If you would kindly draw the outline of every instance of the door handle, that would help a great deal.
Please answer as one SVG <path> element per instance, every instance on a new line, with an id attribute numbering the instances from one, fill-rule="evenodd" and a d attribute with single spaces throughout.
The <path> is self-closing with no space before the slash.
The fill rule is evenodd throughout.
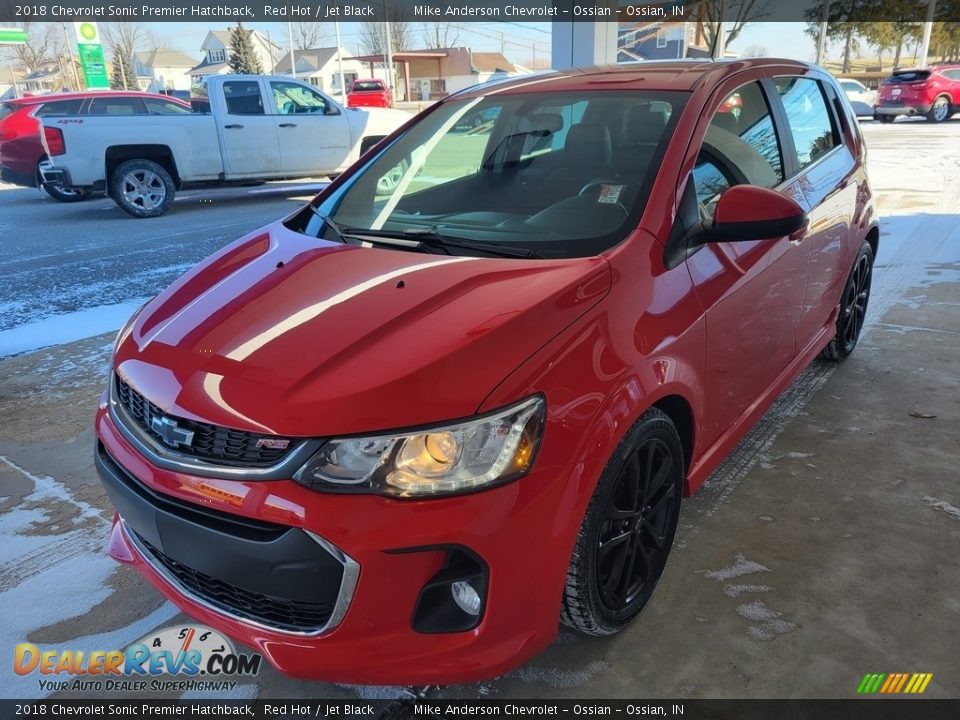
<path id="1" fill-rule="evenodd" d="M 224 126 L 225 129 L 242 129 L 244 126 L 241 124 L 229 124 Z"/>
<path id="2" fill-rule="evenodd" d="M 280 126 L 278 127 L 285 128 L 292 128 L 297 127 L 296 123 L 282 123 L 278 125 Z"/>

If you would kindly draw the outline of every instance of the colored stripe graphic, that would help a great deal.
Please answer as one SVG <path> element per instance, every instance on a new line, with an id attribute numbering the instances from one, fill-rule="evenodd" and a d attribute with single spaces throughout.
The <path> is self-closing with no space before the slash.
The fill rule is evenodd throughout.
<path id="1" fill-rule="evenodd" d="M 863 677 L 857 687 L 857 694 L 920 694 L 924 692 L 933 677 L 932 673 L 867 673 Z"/>

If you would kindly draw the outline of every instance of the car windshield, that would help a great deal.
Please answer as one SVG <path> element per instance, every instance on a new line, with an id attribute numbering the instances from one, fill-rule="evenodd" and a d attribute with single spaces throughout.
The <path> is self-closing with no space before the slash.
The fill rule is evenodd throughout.
<path id="1" fill-rule="evenodd" d="M 402 238 L 429 240 L 451 254 L 482 255 L 478 247 L 490 248 L 489 254 L 505 254 L 505 248 L 527 250 L 526 256 L 554 257 L 594 255 L 623 240 L 635 227 L 687 94 L 672 92 L 595 91 L 574 93 L 494 94 L 445 102 L 404 133 L 314 209 L 297 214 L 288 223 L 289 228 L 308 234 L 340 239 L 336 233 Z M 332 230 L 323 218 L 334 220 Z"/>
<path id="2" fill-rule="evenodd" d="M 383 90 L 383 83 L 376 81 L 361 81 L 353 83 L 352 90 L 355 91 L 379 91 Z"/>

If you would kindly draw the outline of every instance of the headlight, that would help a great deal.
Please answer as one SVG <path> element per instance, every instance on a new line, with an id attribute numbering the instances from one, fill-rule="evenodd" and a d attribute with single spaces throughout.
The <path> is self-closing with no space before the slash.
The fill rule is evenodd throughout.
<path id="1" fill-rule="evenodd" d="M 545 404 L 541 397 L 533 397 L 503 410 L 476 419 L 415 432 L 358 438 L 331 439 L 294 476 L 297 482 L 318 490 L 372 492 L 403 497 L 450 494 L 506 482 L 526 474 L 532 465 L 543 427 Z"/>

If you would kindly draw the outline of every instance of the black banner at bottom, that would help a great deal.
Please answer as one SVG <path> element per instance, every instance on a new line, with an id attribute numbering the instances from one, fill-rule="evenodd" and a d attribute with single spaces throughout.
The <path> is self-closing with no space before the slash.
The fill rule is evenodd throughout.
<path id="1" fill-rule="evenodd" d="M 301 720 L 305 718 L 403 720 L 414 718 L 453 720 L 499 717 L 511 718 L 604 717 L 635 718 L 677 718 L 701 720 L 804 720 L 808 718 L 820 720 L 937 720 L 960 717 L 960 700 L 889 698 L 876 698 L 848 700 L 470 700 L 412 700 L 376 701 L 332 699 L 235 701 L 231 700 L 47 700 L 33 701 L 0 700 L 0 718 L 53 717 L 87 718 L 96 717 L 177 718 L 248 718 L 276 720 Z"/>

